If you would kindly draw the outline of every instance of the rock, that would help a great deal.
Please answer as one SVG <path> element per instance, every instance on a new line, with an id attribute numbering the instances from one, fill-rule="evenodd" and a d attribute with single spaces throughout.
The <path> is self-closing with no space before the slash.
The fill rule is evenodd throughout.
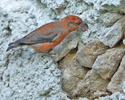
<path id="1" fill-rule="evenodd" d="M 86 0 L 84 1 L 90 5 L 91 4 L 92 5 L 93 3 L 94 7 L 94 8 L 98 9 L 100 11 L 107 12 L 120 13 L 125 13 L 125 5 L 124 7 L 125 1 L 123 0 L 104 0 L 106 1 L 102 0 L 95 1 L 91 0 Z"/>
<path id="2" fill-rule="evenodd" d="M 124 28 L 123 32 L 124 30 L 123 35 L 125 39 L 125 29 Z"/>
<path id="3" fill-rule="evenodd" d="M 99 21 L 103 23 L 105 26 L 110 27 L 118 20 L 122 17 L 121 15 L 117 13 L 112 13 L 109 12 L 102 14 L 100 17 Z"/>
<path id="4" fill-rule="evenodd" d="M 117 18 L 119 18 L 119 14 L 108 12 L 106 12 L 111 14 L 107 14 L 100 12 L 102 7 L 107 8 L 102 5 L 114 6 L 116 8 L 111 11 L 118 11 L 117 8 L 123 7 L 124 11 L 124 6 L 123 2 L 120 3 L 121 0 L 1 0 L 0 3 L 0 44 L 0 99 L 3 100 L 14 100 L 18 98 L 18 100 L 47 100 L 63 100 L 61 99 L 68 100 L 72 100 L 66 96 L 69 94 L 73 95 L 75 88 L 76 90 L 80 80 L 84 80 L 86 74 L 85 74 L 88 70 L 88 68 L 81 67 L 76 60 L 72 61 L 69 57 L 65 58 L 66 64 L 67 62 L 67 67 L 65 66 L 60 67 L 63 73 L 67 73 L 70 75 L 69 80 L 71 80 L 72 84 L 68 81 L 64 81 L 68 79 L 64 76 L 63 85 L 65 90 L 67 90 L 67 93 L 64 92 L 61 87 L 62 83 L 61 78 L 61 72 L 58 68 L 58 64 L 53 61 L 54 59 L 59 62 L 65 57 L 63 56 L 68 56 L 68 54 L 72 49 L 77 48 L 77 44 L 79 40 L 78 38 L 80 33 L 80 39 L 84 45 L 79 45 L 79 48 L 82 48 L 88 42 L 96 39 L 100 39 L 104 34 L 107 27 L 114 23 Z M 51 51 L 53 52 L 57 51 L 55 57 L 52 58 L 50 54 L 46 56 L 41 53 L 37 54 L 31 54 L 31 48 L 25 47 L 14 48 L 14 49 L 8 52 L 5 52 L 7 47 L 9 43 L 26 35 L 30 32 L 46 23 L 61 19 L 62 18 L 69 14 L 73 14 L 78 16 L 87 21 L 89 27 L 88 31 L 84 32 L 79 30 L 75 32 L 76 36 L 73 38 L 68 37 L 62 42 L 61 46 L 58 46 Z M 99 87 L 102 81 L 104 88 L 107 83 L 105 81 L 107 80 L 100 79 L 101 78 L 97 73 L 93 72 L 88 78 L 92 81 L 88 82 L 90 85 L 84 85 L 90 89 L 82 88 L 85 89 L 84 94 L 88 94 L 85 92 L 91 90 L 92 92 L 88 92 L 89 97 L 97 97 L 107 93 L 100 88 L 93 92 L 93 90 L 94 86 Z M 104 20 L 100 21 L 100 16 L 104 16 Z M 59 52 L 61 47 L 63 48 L 61 52 Z M 84 100 L 84 98 L 80 98 L 80 100 Z M 76 52 L 71 55 L 74 56 Z M 69 64 L 70 61 L 73 64 Z M 98 76 L 100 80 L 98 82 Z M 73 71 L 70 71 L 70 67 L 71 69 Z M 69 87 L 70 84 L 72 87 Z"/>
<path id="5" fill-rule="evenodd" d="M 90 99 L 84 98 L 79 98 L 79 100 L 88 100 Z"/>
<path id="6" fill-rule="evenodd" d="M 76 32 L 72 32 L 70 35 L 65 38 L 63 42 L 55 47 L 50 53 L 52 56 L 55 62 L 58 62 L 60 60 L 69 53 L 72 49 L 76 48 L 80 39 L 79 38 L 79 33 Z"/>
<path id="7" fill-rule="evenodd" d="M 101 2 L 103 0 L 99 0 L 101 3 L 100 2 L 101 8 L 100 10 L 111 12 L 120 13 L 125 13 L 125 7 L 124 4 L 125 6 L 125 1 L 124 0 L 120 0 L 108 1 L 108 0 Z"/>
<path id="8" fill-rule="evenodd" d="M 60 69 L 61 67 L 62 75 L 62 89 L 69 94 L 70 98 L 74 97 L 73 96 L 73 91 L 76 87 L 79 81 L 83 79 L 84 78 L 86 73 L 87 73 L 88 69 L 81 67 L 77 61 L 76 60 L 75 53 L 76 55 L 76 50 L 74 50 L 71 52 L 65 57 L 64 58 L 61 62 L 60 60 L 59 67 Z"/>
<path id="9" fill-rule="evenodd" d="M 110 95 L 112 94 L 103 90 L 103 91 L 96 90 L 98 91 L 94 92 L 94 94 L 93 98 L 98 98 L 104 96 Z"/>
<path id="10" fill-rule="evenodd" d="M 106 88 L 109 82 L 109 80 L 105 80 L 100 77 L 101 76 L 97 74 L 94 70 L 90 70 L 89 73 L 88 71 L 84 79 L 79 82 L 76 88 L 75 90 L 74 88 L 74 96 L 78 96 L 79 97 L 80 96 L 81 98 L 81 96 L 89 98 L 91 100 L 91 99 L 94 100 L 95 97 L 98 96 L 96 97 L 100 96 L 100 94 L 101 93 L 103 93 L 101 95 L 105 95 L 106 93 L 107 95 Z M 99 92 L 97 94 L 97 91 L 101 91 Z M 101 92 L 102 90 L 104 92 Z"/>
<path id="11" fill-rule="evenodd" d="M 120 41 L 123 35 L 123 34 L 125 27 L 125 17 L 123 17 L 115 23 L 110 29 L 109 27 L 109 31 L 104 35 L 100 41 L 102 41 L 106 46 L 113 47 Z"/>
<path id="12" fill-rule="evenodd" d="M 76 50 L 76 48 L 72 50 L 64 57 L 64 58 L 59 61 L 59 68 L 62 70 L 66 68 L 68 66 L 66 65 L 73 61 L 75 61 L 76 57 L 77 48 Z"/>
<path id="13" fill-rule="evenodd" d="M 61 8 L 66 7 L 67 3 L 66 0 L 41 0 L 41 4 L 43 4 L 47 6 L 48 8 L 53 9 Z"/>
<path id="14" fill-rule="evenodd" d="M 124 94 L 119 92 L 116 92 L 111 95 L 112 96 L 99 97 L 99 99 L 94 99 L 97 100 L 125 100 L 125 95 Z"/>
<path id="15" fill-rule="evenodd" d="M 92 66 L 94 62 L 98 55 L 100 55 L 104 53 L 107 49 L 107 47 L 102 43 L 99 41 L 95 40 L 90 42 L 86 45 L 85 46 L 82 50 L 81 48 L 77 54 L 77 57 L 76 57 L 81 66 L 88 67 L 88 68 L 92 68 Z"/>
<path id="16" fill-rule="evenodd" d="M 124 94 L 125 92 L 125 80 L 122 84 L 122 88 Z"/>
<path id="17" fill-rule="evenodd" d="M 125 71 L 125 55 L 122 59 L 121 63 L 117 71 L 113 76 L 109 84 L 108 85 L 107 89 L 111 92 L 113 93 L 118 91 L 121 92 L 122 92 L 122 85 L 125 80 L 125 73 L 124 75 Z"/>
<path id="18" fill-rule="evenodd" d="M 27 11 L 25 3 L 30 2 L 28 5 L 32 2 L 27 0 L 28 1 L 23 0 L 19 1 L 13 0 L 12 2 L 18 3 L 17 9 L 16 7 L 14 8 L 16 12 L 11 11 L 7 12 L 2 9 L 0 4 L 0 8 L 0 35 L 1 39 L 0 40 L 0 52 L 2 52 L 0 55 L 0 100 L 6 100 L 8 99 L 13 100 L 18 98 L 18 100 L 33 100 L 31 99 L 38 100 L 43 100 L 48 99 L 53 100 L 51 99 L 57 100 L 64 99 L 69 100 L 66 93 L 63 92 L 61 88 L 61 72 L 58 68 L 56 63 L 55 65 L 51 57 L 44 56 L 41 54 L 33 54 L 30 52 L 30 48 L 20 47 L 21 48 L 16 48 L 8 52 L 6 52 L 6 48 L 7 48 L 9 43 L 19 38 L 24 37 L 22 36 L 28 34 L 27 32 L 32 30 L 32 28 L 30 27 L 36 28 L 35 24 L 36 22 L 35 18 L 30 18 L 29 10 Z M 7 3 L 6 8 L 7 8 L 15 6 L 15 5 L 11 5 L 11 2 Z M 19 6 L 23 7 L 19 10 L 17 10 L 18 6 Z M 29 5 L 32 7 L 35 5 Z M 19 2 L 23 2 L 23 4 L 21 3 Z M 37 13 L 39 16 L 40 14 Z M 7 5 L 10 5 L 9 7 Z"/>
<path id="19" fill-rule="evenodd" d="M 115 72 L 116 72 L 118 67 L 119 67 L 120 62 L 125 53 L 125 49 L 121 48 L 115 48 L 107 50 L 107 52 L 97 57 L 97 58 L 92 67 L 92 69 L 96 71 L 96 73 L 98 73 L 102 78 L 106 80 L 107 79 L 111 79 L 111 78 Z"/>
<path id="20" fill-rule="evenodd" d="M 123 43 L 125 46 L 125 39 L 123 39 Z"/>

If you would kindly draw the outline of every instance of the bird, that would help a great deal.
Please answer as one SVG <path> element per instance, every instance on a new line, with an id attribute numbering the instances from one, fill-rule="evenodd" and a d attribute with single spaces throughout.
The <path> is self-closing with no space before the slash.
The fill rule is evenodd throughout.
<path id="1" fill-rule="evenodd" d="M 20 39 L 16 40 L 15 42 L 9 43 L 8 47 L 6 51 L 10 51 L 9 50 L 16 47 L 25 45 L 30 46 L 36 51 L 34 52 L 39 52 L 39 53 L 41 52 L 48 51 L 52 49 L 63 41 L 66 37 L 67 36 L 72 32 L 80 28 L 81 28 L 86 31 L 87 29 L 88 31 L 88 26 L 85 20 L 84 22 L 79 16 L 73 15 L 69 15 L 59 20 L 52 22 L 46 24 L 29 33 L 29 34 Z"/>

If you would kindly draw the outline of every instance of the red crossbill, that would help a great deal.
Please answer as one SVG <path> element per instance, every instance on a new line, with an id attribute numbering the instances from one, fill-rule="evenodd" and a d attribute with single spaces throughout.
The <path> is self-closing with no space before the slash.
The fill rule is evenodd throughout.
<path id="1" fill-rule="evenodd" d="M 47 51 L 53 48 L 57 45 L 62 42 L 67 35 L 73 31 L 78 30 L 76 29 L 81 28 L 85 30 L 89 29 L 88 28 L 88 25 L 79 17 L 74 15 L 70 15 L 68 16 L 67 16 L 58 21 L 52 22 L 49 23 L 42 26 L 30 33 L 24 37 L 14 42 L 10 43 L 8 49 L 7 47 L 7 51 L 13 48 L 24 45 L 32 46 L 36 52 L 40 52 Z"/>

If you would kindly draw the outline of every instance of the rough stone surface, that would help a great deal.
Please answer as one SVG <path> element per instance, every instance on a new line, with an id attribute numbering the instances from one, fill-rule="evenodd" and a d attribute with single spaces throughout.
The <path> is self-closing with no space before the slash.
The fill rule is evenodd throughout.
<path id="1" fill-rule="evenodd" d="M 4 65 L 6 69 L 3 70 L 2 72 L 2 76 L 0 82 L 1 85 L 0 86 L 1 87 L 0 98 L 2 98 L 2 100 L 6 100 L 9 98 L 13 100 L 13 99 L 24 100 L 24 99 L 29 100 L 35 99 L 39 100 L 42 99 L 42 100 L 46 99 L 50 100 L 53 98 L 56 100 L 58 100 L 62 98 L 68 99 L 66 94 L 62 92 L 60 85 L 61 79 L 60 81 L 60 77 L 61 73 L 56 64 L 53 64 L 53 61 L 49 57 L 45 59 L 45 58 L 40 55 L 33 55 L 29 57 L 24 56 L 25 52 L 23 52 L 23 54 L 18 53 L 14 53 L 14 54 L 9 53 L 7 57 L 7 61 Z M 2 65 L 1 69 L 5 68 L 3 66 Z M 25 62 L 22 60 L 25 59 Z M 1 63 L 3 63 L 2 61 Z"/>
<path id="2" fill-rule="evenodd" d="M 0 53 L 0 100 L 9 100 L 7 99 L 14 100 L 16 99 L 21 100 L 27 99 L 25 100 L 71 100 L 67 96 L 67 94 L 62 91 L 61 86 L 61 72 L 58 68 L 57 64 L 54 63 L 50 54 L 48 56 L 41 54 L 43 53 L 37 54 L 33 54 L 31 48 L 25 47 L 14 48 L 14 49 L 8 52 L 5 52 L 8 44 L 13 41 L 18 39 L 26 35 L 30 32 L 42 25 L 46 23 L 60 19 L 69 14 L 74 14 L 80 16 L 82 19 L 87 21 L 89 27 L 88 31 L 84 32 L 80 30 L 73 33 L 77 34 L 71 41 L 66 41 L 69 39 L 65 39 L 66 43 L 66 48 L 62 46 L 64 50 L 64 53 L 62 49 L 63 55 L 59 52 L 59 56 L 57 61 L 63 58 L 72 49 L 76 47 L 79 40 L 79 38 L 77 42 L 76 36 L 77 38 L 79 33 L 83 45 L 79 45 L 78 49 L 80 48 L 90 41 L 97 39 L 98 40 L 102 39 L 108 31 L 112 29 L 111 25 L 115 23 L 122 15 L 119 13 L 113 13 L 114 11 L 124 13 L 124 0 L 1 0 L 0 3 Z M 96 82 L 100 82 L 95 78 L 99 77 L 96 73 L 91 74 L 96 76 L 92 77 L 87 74 L 92 81 L 89 83 L 95 83 L 89 86 L 90 90 L 92 90 L 94 86 L 98 87 L 100 83 L 96 86 Z M 96 98 L 100 95 L 105 94 L 105 91 L 99 91 L 94 92 Z M 57 47 L 55 50 L 60 51 L 60 48 Z M 86 98 L 78 98 L 81 100 L 86 100 Z M 71 76 L 75 79 L 73 74 L 71 71 Z M 64 71 L 70 72 L 68 68 Z M 108 8 L 106 12 L 105 14 L 105 8 Z M 73 71 L 75 70 L 75 67 L 72 67 Z M 78 71 L 81 72 L 80 66 Z M 74 72 L 76 76 L 77 72 Z M 83 76 L 80 74 L 80 78 Z M 101 82 L 105 81 L 103 79 L 99 79 L 104 81 Z M 105 86 L 108 83 L 106 82 Z M 86 92 L 83 93 L 86 94 Z M 72 45 L 67 45 L 70 44 Z"/>
<path id="3" fill-rule="evenodd" d="M 41 4 L 43 4 L 47 6 L 47 7 L 52 9 L 56 9 L 64 7 L 68 6 L 67 5 L 67 0 L 41 0 Z"/>
<path id="4" fill-rule="evenodd" d="M 79 38 L 79 33 L 74 32 L 71 34 L 65 39 L 64 40 L 61 44 L 57 45 L 50 53 L 52 56 L 55 62 L 59 61 L 60 60 L 65 56 L 67 55 L 65 54 L 68 54 L 72 49 L 76 48 L 80 39 Z"/>
<path id="5" fill-rule="evenodd" d="M 84 97 L 88 97 L 89 99 L 93 99 L 99 96 L 103 95 L 107 95 L 108 93 L 106 91 L 106 86 L 108 85 L 109 81 L 110 80 L 105 80 L 100 77 L 101 76 L 97 74 L 94 70 L 90 70 L 86 75 L 84 79 L 79 82 L 76 89 L 74 89 L 74 96 L 79 96 L 79 95 Z M 101 92 L 98 92 L 99 91 Z"/>
<path id="6" fill-rule="evenodd" d="M 124 41 L 122 41 L 125 46 L 125 39 L 122 40 Z"/>
<path id="7" fill-rule="evenodd" d="M 99 10 L 99 11 L 108 12 L 122 13 L 125 13 L 125 8 L 124 4 L 125 6 L 125 1 L 123 0 L 104 0 L 106 1 L 100 0 L 86 0 L 84 1 L 88 4 L 92 4 L 95 6 L 93 7 Z"/>
<path id="8" fill-rule="evenodd" d="M 124 56 L 119 67 L 117 71 L 113 76 L 109 84 L 108 85 L 107 89 L 111 92 L 113 93 L 118 91 L 122 92 L 122 85 L 125 80 L 125 73 L 124 75 L 125 71 L 125 56 Z"/>
<path id="9" fill-rule="evenodd" d="M 78 83 L 78 82 L 84 78 L 88 70 L 89 69 L 84 68 L 81 66 L 79 64 L 76 60 L 75 54 L 76 54 L 75 50 L 71 52 L 60 62 L 59 67 L 61 68 L 62 74 L 62 89 L 69 94 L 70 97 L 73 97 L 73 90 L 75 90 Z"/>
<path id="10" fill-rule="evenodd" d="M 109 12 L 102 14 L 100 17 L 99 22 L 102 22 L 105 26 L 110 27 L 117 21 L 122 17 L 122 16 L 116 13 L 110 13 Z"/>
<path id="11" fill-rule="evenodd" d="M 97 57 L 97 58 L 92 67 L 103 79 L 111 79 L 111 78 L 116 71 L 119 66 L 121 60 L 125 53 L 125 50 L 121 48 L 115 48 L 107 50 L 107 52 Z"/>
<path id="12" fill-rule="evenodd" d="M 26 35 L 27 32 L 29 32 L 37 27 L 36 20 L 30 12 L 25 3 L 30 4 L 30 0 L 28 3 L 24 1 L 11 1 L 19 4 L 17 3 L 23 2 L 24 3 L 24 7 L 22 3 L 21 3 L 22 9 L 15 8 L 14 11 L 10 11 L 10 13 L 7 12 L 0 8 L 0 27 L 1 25 L 0 32 L 0 38 L 1 36 L 0 43 L 0 50 L 1 54 L 0 61 L 0 100 L 8 100 L 8 98 L 11 100 L 16 100 L 14 99 L 23 100 L 52 100 L 52 99 L 56 100 L 60 100 L 63 98 L 67 100 L 69 100 L 66 93 L 63 92 L 61 88 L 61 72 L 58 68 L 57 64 L 54 64 L 52 58 L 48 56 L 42 56 L 42 54 L 32 54 L 32 50 L 25 47 L 16 48 L 8 52 L 6 52 L 7 45 L 11 42 Z"/>
<path id="13" fill-rule="evenodd" d="M 110 96 L 100 97 L 98 98 L 100 99 L 94 99 L 97 100 L 125 100 L 125 95 L 124 94 L 119 92 L 116 92 Z"/>
<path id="14" fill-rule="evenodd" d="M 122 38 L 125 27 L 125 17 L 122 18 L 115 23 L 109 30 L 102 38 L 101 41 L 106 45 L 110 47 L 114 47 L 121 39 Z"/>
<path id="15" fill-rule="evenodd" d="M 105 11 L 103 10 L 107 11 L 112 12 L 125 13 L 125 8 L 124 4 L 125 6 L 125 1 L 123 0 L 115 0 L 113 3 L 113 0 L 110 1 L 106 0 L 105 2 L 101 3 L 101 7 L 102 5 L 101 10 Z M 102 0 L 98 0 L 100 1 Z"/>
<path id="16" fill-rule="evenodd" d="M 125 29 L 122 31 L 124 31 L 123 34 L 124 39 L 125 37 Z"/>
<path id="17" fill-rule="evenodd" d="M 92 41 L 90 42 L 86 45 L 85 46 L 82 50 L 81 48 L 80 50 L 77 54 L 77 59 L 81 66 L 88 67 L 88 68 L 92 68 L 92 66 L 94 62 L 98 55 L 100 55 L 104 53 L 106 53 L 104 52 L 108 49 L 107 48 L 104 44 L 99 41 Z"/>
<path id="18" fill-rule="evenodd" d="M 122 84 L 122 88 L 124 93 L 125 93 L 125 80 Z"/>
<path id="19" fill-rule="evenodd" d="M 123 93 L 117 92 L 113 93 L 112 95 L 103 97 L 100 97 L 97 99 L 94 100 L 125 100 L 125 80 L 122 85 L 122 87 Z"/>

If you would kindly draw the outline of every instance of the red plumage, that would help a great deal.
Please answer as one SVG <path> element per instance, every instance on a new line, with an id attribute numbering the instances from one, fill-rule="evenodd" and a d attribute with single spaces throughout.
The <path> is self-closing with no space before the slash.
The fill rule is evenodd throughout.
<path id="1" fill-rule="evenodd" d="M 73 15 L 69 15 L 58 21 L 52 22 L 44 25 L 30 33 L 24 37 L 14 42 L 10 43 L 8 48 L 7 51 L 18 46 L 24 45 L 28 45 L 33 47 L 36 52 L 41 52 L 49 50 L 53 48 L 57 45 L 62 41 L 63 41 L 66 36 L 73 31 L 74 31 L 80 27 L 86 30 L 88 29 L 88 25 L 83 21 L 82 20 L 80 17 Z"/>

